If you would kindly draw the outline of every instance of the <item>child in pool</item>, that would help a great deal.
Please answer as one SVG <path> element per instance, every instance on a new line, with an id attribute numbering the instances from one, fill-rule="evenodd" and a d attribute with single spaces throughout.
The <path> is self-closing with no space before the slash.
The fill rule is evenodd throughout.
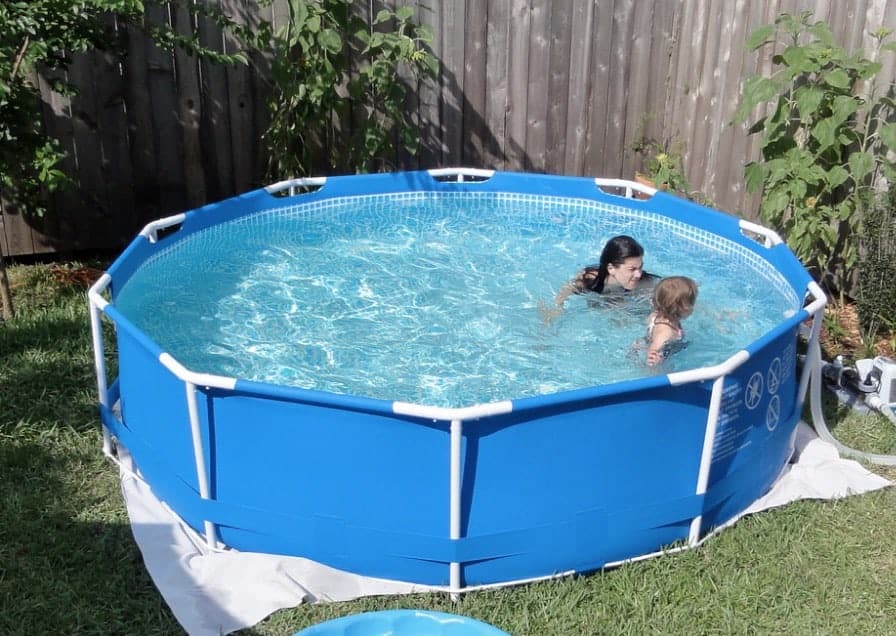
<path id="1" fill-rule="evenodd" d="M 660 364 L 665 358 L 687 346 L 680 322 L 692 314 L 698 291 L 696 282 L 688 277 L 672 276 L 661 279 L 654 289 L 652 303 L 653 311 L 648 318 L 646 339 L 647 343 L 647 365 L 654 366 Z"/>

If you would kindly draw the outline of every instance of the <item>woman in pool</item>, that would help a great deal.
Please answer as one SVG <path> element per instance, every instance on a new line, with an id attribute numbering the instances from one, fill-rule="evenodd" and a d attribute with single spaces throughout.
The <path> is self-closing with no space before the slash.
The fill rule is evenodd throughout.
<path id="1" fill-rule="evenodd" d="M 643 261 L 644 249 L 635 239 L 626 235 L 618 235 L 608 240 L 603 249 L 598 263 L 586 267 L 560 289 L 555 298 L 556 307 L 549 310 L 543 308 L 544 317 L 548 322 L 560 314 L 567 299 L 574 294 L 580 295 L 590 293 L 605 295 L 618 295 L 641 289 L 650 289 L 657 277 L 643 271 Z"/>

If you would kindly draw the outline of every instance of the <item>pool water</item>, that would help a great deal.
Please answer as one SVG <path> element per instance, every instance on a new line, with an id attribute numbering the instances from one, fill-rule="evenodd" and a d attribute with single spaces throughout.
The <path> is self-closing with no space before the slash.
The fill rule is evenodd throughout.
<path id="1" fill-rule="evenodd" d="M 489 193 L 419 193 L 330 199 L 313 205 L 294 204 L 212 227 L 173 244 L 142 267 L 117 294 L 116 304 L 122 313 L 190 370 L 324 391 L 441 406 L 457 406 L 539 395 L 720 363 L 776 325 L 797 307 L 775 282 L 749 266 L 749 261 L 687 231 L 687 225 L 582 200 Z M 572 296 L 560 318 L 546 325 L 538 309 L 539 303 L 553 305 L 554 294 L 583 266 L 596 262 L 605 240 L 619 233 L 631 234 L 645 246 L 645 269 L 659 275 L 688 275 L 699 282 L 700 293 L 694 314 L 683 323 L 690 345 L 655 370 L 645 366 L 643 344 L 649 299 L 643 295 L 615 305 L 596 295 Z"/>

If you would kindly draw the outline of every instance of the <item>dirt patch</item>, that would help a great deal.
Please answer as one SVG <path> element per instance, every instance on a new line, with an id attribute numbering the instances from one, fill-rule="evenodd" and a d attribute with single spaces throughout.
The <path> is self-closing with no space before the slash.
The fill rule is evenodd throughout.
<path id="1" fill-rule="evenodd" d="M 59 283 L 63 285 L 77 286 L 86 289 L 92 286 L 104 272 L 97 268 L 81 266 L 53 265 L 50 269 L 51 276 Z"/>
<path id="2" fill-rule="evenodd" d="M 896 334 L 884 330 L 872 335 L 864 336 L 860 324 L 855 304 L 830 302 L 825 309 L 825 318 L 820 336 L 820 341 L 824 359 L 831 359 L 840 354 L 848 359 L 862 359 L 881 355 L 896 359 Z"/>

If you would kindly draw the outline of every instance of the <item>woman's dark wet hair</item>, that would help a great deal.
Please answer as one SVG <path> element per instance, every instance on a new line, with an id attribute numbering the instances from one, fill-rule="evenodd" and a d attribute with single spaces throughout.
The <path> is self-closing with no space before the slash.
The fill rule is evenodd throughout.
<path id="1" fill-rule="evenodd" d="M 585 268 L 585 275 L 583 281 L 589 290 L 599 293 L 603 293 L 605 282 L 608 275 L 608 266 L 611 264 L 618 267 L 623 264 L 626 259 L 643 257 L 644 249 L 635 239 L 626 235 L 618 235 L 608 240 L 603 249 L 597 267 L 592 266 Z"/>

